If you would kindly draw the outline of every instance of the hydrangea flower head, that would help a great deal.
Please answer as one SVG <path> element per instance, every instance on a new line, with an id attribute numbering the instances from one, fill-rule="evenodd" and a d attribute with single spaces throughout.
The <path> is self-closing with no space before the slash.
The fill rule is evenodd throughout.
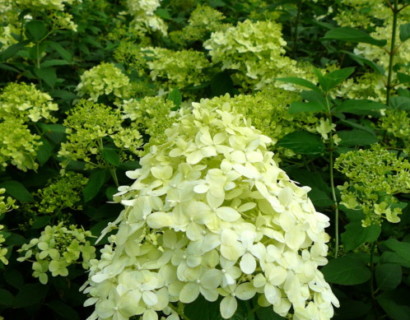
<path id="1" fill-rule="evenodd" d="M 134 180 L 133 185 L 120 187 L 117 197 L 125 207 L 115 222 L 110 224 L 102 235 L 116 227 L 117 232 L 103 250 L 100 260 L 93 261 L 85 292 L 91 296 L 85 305 L 95 305 L 95 310 L 88 320 L 128 319 L 133 316 L 142 316 L 144 320 L 156 320 L 160 311 L 171 319 L 179 319 L 172 306 L 174 302 L 191 303 L 200 295 L 212 303 L 221 297 L 220 310 L 223 318 L 228 319 L 236 312 L 238 300 L 249 300 L 258 295 L 258 302 L 265 307 L 271 305 L 276 313 L 296 319 L 330 319 L 333 315 L 333 305 L 338 306 L 338 302 L 318 268 L 326 263 L 328 235 L 323 231 L 329 224 L 329 218 L 315 210 L 307 195 L 309 188 L 296 186 L 274 161 L 272 153 L 267 150 L 270 139 L 248 124 L 244 117 L 233 112 L 229 105 L 209 109 L 204 101 L 192 104 L 192 112 L 184 115 L 166 133 L 168 138 L 165 143 L 152 147 L 150 152 L 141 159 L 141 168 L 127 173 Z"/>

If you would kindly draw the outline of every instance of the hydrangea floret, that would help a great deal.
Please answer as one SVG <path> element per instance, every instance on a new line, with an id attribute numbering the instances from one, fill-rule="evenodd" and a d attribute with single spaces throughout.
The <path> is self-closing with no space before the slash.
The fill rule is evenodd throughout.
<path id="1" fill-rule="evenodd" d="M 51 96 L 47 93 L 42 92 L 36 88 L 34 84 L 18 83 L 9 83 L 0 95 L 0 102 L 1 106 L 0 113 L 0 118 L 13 118 L 21 120 L 24 122 L 37 122 L 41 120 L 55 121 L 56 119 L 50 114 L 54 111 L 58 111 L 58 105 L 53 102 Z"/>
<path id="2" fill-rule="evenodd" d="M 0 188 L 0 218 L 2 218 L 3 214 L 17 208 L 17 204 L 16 206 L 15 201 L 13 198 L 4 196 L 4 193 L 7 191 L 3 188 Z M 5 243 L 6 239 L 3 233 L 4 225 L 0 224 L 0 262 L 1 262 L 6 265 L 8 264 L 8 259 L 7 261 L 6 255 L 8 251 L 8 249 L 3 247 L 4 242 Z"/>
<path id="3" fill-rule="evenodd" d="M 167 33 L 167 26 L 165 22 L 159 17 L 155 15 L 155 11 L 160 7 L 161 0 L 127 0 L 126 3 L 129 12 L 134 18 L 131 24 L 132 29 L 133 29 L 139 33 L 143 34 L 150 31 L 156 31 L 160 32 L 164 35 L 168 34 Z"/>
<path id="4" fill-rule="evenodd" d="M 91 232 L 75 226 L 76 225 L 64 226 L 61 222 L 58 225 L 48 226 L 42 231 L 39 238 L 33 238 L 28 244 L 24 244 L 18 251 L 25 255 L 17 259 L 19 262 L 35 260 L 32 265 L 33 277 L 38 278 L 42 284 L 48 283 L 48 276 L 47 272 L 51 272 L 52 277 L 61 276 L 68 276 L 69 272 L 68 267 L 74 264 L 81 264 L 84 269 L 88 270 L 90 260 L 95 258 L 95 248 L 87 238 L 93 237 Z"/>
<path id="5" fill-rule="evenodd" d="M 112 63 L 102 63 L 84 72 L 81 76 L 81 80 L 76 89 L 81 97 L 86 97 L 92 101 L 97 102 L 100 96 L 113 94 L 115 97 L 122 98 L 124 94 L 123 90 L 126 90 L 130 82 L 128 77 L 118 68 Z"/>
<path id="6" fill-rule="evenodd" d="M 127 319 L 141 315 L 143 320 L 157 320 L 161 311 L 168 320 L 179 318 L 174 309 L 176 302 L 189 303 L 201 296 L 212 303 L 221 297 L 220 308 L 221 316 L 227 320 L 236 312 L 238 300 L 249 300 L 257 295 L 260 306 L 273 306 L 275 313 L 294 319 L 330 319 L 334 313 L 333 307 L 339 304 L 318 268 L 326 264 L 327 244 L 329 237 L 323 230 L 329 225 L 329 218 L 315 210 L 307 194 L 310 188 L 297 186 L 273 160 L 273 153 L 267 150 L 270 139 L 248 124 L 244 117 L 234 112 L 230 106 L 223 105 L 216 108 L 207 108 L 203 102 L 192 104 L 192 112 L 184 116 L 166 132 L 168 139 L 164 144 L 152 147 L 150 153 L 141 158 L 141 168 L 126 174 L 135 181 L 129 186 L 120 187 L 116 197 L 125 207 L 115 222 L 111 223 L 101 235 L 117 228 L 117 233 L 109 237 L 109 242 L 101 252 L 101 258 L 91 262 L 89 278 L 84 290 L 90 297 L 85 304 L 96 306 L 89 320 Z"/>
<path id="7" fill-rule="evenodd" d="M 407 203 L 400 202 L 394 195 L 410 192 L 410 164 L 406 159 L 398 157 L 395 153 L 383 148 L 379 145 L 375 144 L 370 149 L 364 150 L 351 151 L 341 154 L 337 159 L 335 163 L 335 168 L 350 179 L 342 185 L 338 187 L 341 192 L 341 204 L 350 209 L 361 210 L 365 216 L 361 223 L 365 227 L 374 224 L 380 224 L 383 218 L 392 223 L 396 223 L 400 221 L 399 216 Z"/>

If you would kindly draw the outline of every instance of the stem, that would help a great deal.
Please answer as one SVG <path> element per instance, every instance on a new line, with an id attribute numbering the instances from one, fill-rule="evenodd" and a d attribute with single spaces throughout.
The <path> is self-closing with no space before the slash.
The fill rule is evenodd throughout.
<path id="1" fill-rule="evenodd" d="M 391 7 L 393 14 L 393 22 L 391 40 L 391 44 L 389 53 L 389 57 L 388 76 L 386 87 L 387 92 L 386 93 L 386 103 L 387 107 L 389 105 L 392 86 L 393 63 L 394 59 L 395 51 L 396 36 L 397 30 L 397 20 L 399 12 L 400 12 L 398 8 L 398 0 L 394 0 L 393 6 Z"/>
<path id="2" fill-rule="evenodd" d="M 183 304 L 179 302 L 178 305 L 178 307 L 176 307 L 170 303 L 169 302 L 168 306 L 179 315 L 182 320 L 190 320 L 184 313 L 184 306 Z"/>
<path id="3" fill-rule="evenodd" d="M 294 26 L 293 40 L 293 44 L 292 53 L 293 58 L 296 58 L 297 45 L 298 37 L 298 31 L 300 19 L 302 3 L 302 0 L 297 4 L 297 13 Z"/>
<path id="4" fill-rule="evenodd" d="M 110 172 L 116 186 L 117 187 L 119 187 L 118 176 L 117 178 L 116 169 L 114 167 L 110 167 L 112 168 L 109 168 Z"/>
<path id="5" fill-rule="evenodd" d="M 334 141 L 332 132 L 330 132 L 329 137 L 329 167 L 331 191 L 332 195 L 332 199 L 334 203 L 335 209 L 335 259 L 338 255 L 339 245 L 339 210 L 334 179 Z M 330 108 L 330 104 L 328 99 L 328 95 L 326 93 L 326 106 L 328 111 L 327 116 L 332 126 L 333 125 L 332 116 Z"/>

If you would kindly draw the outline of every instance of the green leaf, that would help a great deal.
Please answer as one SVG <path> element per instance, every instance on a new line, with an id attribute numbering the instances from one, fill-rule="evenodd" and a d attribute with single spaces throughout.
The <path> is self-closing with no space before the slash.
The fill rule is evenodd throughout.
<path id="1" fill-rule="evenodd" d="M 317 135 L 312 134 L 305 131 L 296 131 L 288 134 L 278 141 L 277 145 L 283 147 L 290 149 L 295 152 L 301 154 L 309 154 L 314 155 L 323 153 L 325 150 L 325 146 L 320 137 Z"/>
<path id="2" fill-rule="evenodd" d="M 23 308 L 35 305 L 39 305 L 45 297 L 48 291 L 48 287 L 40 284 L 25 284 L 16 295 L 14 303 L 14 307 L 19 308 Z"/>
<path id="3" fill-rule="evenodd" d="M 63 47 L 62 46 L 60 43 L 52 41 L 46 41 L 45 44 L 55 50 L 64 60 L 68 61 L 72 61 L 72 53 L 71 53 Z"/>
<path id="4" fill-rule="evenodd" d="M 35 68 L 34 70 L 35 74 L 49 86 L 50 86 L 52 89 L 57 81 L 57 79 L 56 70 L 53 68 L 43 68 L 39 69 Z"/>
<path id="5" fill-rule="evenodd" d="M 25 24 L 26 35 L 28 39 L 34 42 L 37 42 L 43 39 L 47 34 L 47 30 L 46 26 L 43 21 L 37 20 L 31 20 Z"/>
<path id="6" fill-rule="evenodd" d="M 410 37 L 410 23 L 406 23 L 408 24 L 404 24 L 400 25 L 400 40 L 403 42 L 409 39 Z"/>
<path id="7" fill-rule="evenodd" d="M 341 237 L 344 249 L 345 251 L 350 251 L 355 249 L 364 243 L 371 243 L 377 240 L 381 232 L 381 227 L 377 225 L 372 225 L 365 228 L 361 226 L 361 221 L 353 221 L 345 226 L 345 232 L 342 233 Z"/>
<path id="8" fill-rule="evenodd" d="M 47 60 L 42 63 L 41 63 L 40 67 L 42 68 L 46 68 L 55 66 L 68 65 L 71 63 L 65 60 L 59 59 L 49 59 L 51 60 Z"/>
<path id="9" fill-rule="evenodd" d="M 339 144 L 340 147 L 363 146 L 370 145 L 377 142 L 377 137 L 374 135 L 366 131 L 362 130 L 355 129 L 353 130 L 338 131 L 337 134 L 341 139 L 341 141 Z"/>
<path id="10" fill-rule="evenodd" d="M 19 42 L 19 43 L 12 45 L 0 53 L 0 59 L 1 61 L 5 61 L 17 55 L 18 52 L 23 49 L 28 42 Z"/>
<path id="11" fill-rule="evenodd" d="M 402 279 L 402 269 L 400 265 L 394 264 L 378 264 L 375 269 L 375 276 L 378 288 L 385 291 L 394 289 L 401 283 Z"/>
<path id="12" fill-rule="evenodd" d="M 0 287 L 0 305 L 11 307 L 13 305 L 14 297 L 8 290 L 2 289 Z"/>
<path id="13" fill-rule="evenodd" d="M 278 320 L 287 319 L 280 316 L 276 313 L 274 312 L 272 307 L 259 307 L 261 308 L 257 308 L 256 311 L 257 319 L 262 320 Z"/>
<path id="14" fill-rule="evenodd" d="M 343 68 L 345 69 L 336 70 L 327 74 L 322 77 L 319 78 L 319 82 L 323 90 L 327 92 L 328 91 L 336 87 L 349 77 L 355 70 L 355 68 L 351 67 L 349 68 Z"/>
<path id="15" fill-rule="evenodd" d="M 45 164 L 51 156 L 53 153 L 53 147 L 47 139 L 43 138 L 41 138 L 41 140 L 42 144 L 40 146 L 37 151 L 37 159 L 38 161 L 41 166 Z"/>
<path id="16" fill-rule="evenodd" d="M 383 245 L 398 255 L 399 258 L 403 260 L 406 264 L 406 265 L 410 265 L 410 243 L 406 242 L 401 242 L 396 239 L 392 238 L 382 242 Z"/>
<path id="17" fill-rule="evenodd" d="M 36 218 L 35 216 L 33 223 L 31 224 L 31 228 L 36 229 L 41 229 L 43 228 L 50 223 L 51 217 L 49 216 L 37 216 Z"/>
<path id="18" fill-rule="evenodd" d="M 335 319 L 340 320 L 366 319 L 366 316 L 370 310 L 371 310 L 372 306 L 370 303 L 366 303 L 362 301 L 358 300 L 345 299 L 341 299 L 340 304 L 340 309 L 336 310 L 338 315 L 336 319 L 336 316 Z"/>
<path id="19" fill-rule="evenodd" d="M 65 138 L 65 132 L 66 128 L 63 125 L 59 124 L 50 124 L 38 123 L 38 125 L 46 136 L 54 143 L 56 144 L 60 144 Z"/>
<path id="20" fill-rule="evenodd" d="M 370 60 L 367 59 L 360 55 L 357 55 L 347 51 L 342 50 L 341 52 L 347 54 L 351 59 L 355 61 L 361 66 L 367 65 L 377 73 L 381 75 L 384 75 L 384 71 L 385 72 L 383 67 Z"/>
<path id="21" fill-rule="evenodd" d="M 364 283 L 368 281 L 371 277 L 371 273 L 365 262 L 361 258 L 354 255 L 345 255 L 347 256 L 340 257 L 330 261 L 322 270 L 326 280 L 331 283 L 342 285 L 356 285 Z"/>
<path id="22" fill-rule="evenodd" d="M 355 100 L 351 99 L 353 100 L 347 100 L 343 102 L 337 106 L 332 110 L 335 114 L 336 112 L 349 113 L 359 115 L 367 115 L 372 112 L 387 108 L 387 106 L 381 103 L 369 100 Z"/>
<path id="23" fill-rule="evenodd" d="M 101 188 L 104 184 L 106 179 L 106 170 L 104 169 L 94 169 L 96 170 L 92 171 L 91 175 L 87 184 L 83 190 L 83 197 L 85 202 L 88 202 L 92 200 L 99 192 Z"/>
<path id="24" fill-rule="evenodd" d="M 323 107 L 323 110 L 326 110 L 326 97 L 322 94 L 324 93 L 317 91 L 309 90 L 307 91 L 303 91 L 300 93 L 301 97 L 305 100 L 319 104 Z"/>
<path id="25" fill-rule="evenodd" d="M 380 261 L 381 263 L 396 264 L 408 268 L 410 268 L 410 263 L 409 259 L 404 258 L 396 253 L 391 251 L 385 251 L 381 256 Z"/>
<path id="26" fill-rule="evenodd" d="M 24 280 L 23 276 L 20 271 L 16 271 L 18 270 L 7 268 L 9 269 L 4 270 L 2 275 L 3 275 L 5 282 L 11 286 L 16 289 L 20 289 L 24 284 Z"/>
<path id="27" fill-rule="evenodd" d="M 292 102 L 288 110 L 291 114 L 303 112 L 321 112 L 325 111 L 325 108 L 323 106 L 323 105 L 313 102 Z"/>
<path id="28" fill-rule="evenodd" d="M 16 73 L 20 73 L 20 70 L 16 69 L 16 68 L 9 65 L 8 64 L 0 63 L 0 69 L 2 69 L 8 71 L 14 72 Z"/>
<path id="29" fill-rule="evenodd" d="M 6 189 L 6 193 L 21 202 L 29 202 L 33 201 L 33 198 L 31 194 L 22 183 L 18 182 L 19 181 L 9 180 L 11 181 L 7 181 L 0 183 L 0 187 L 1 187 Z"/>
<path id="30" fill-rule="evenodd" d="M 397 290 L 385 292 L 378 296 L 377 300 L 379 304 L 383 309 L 387 313 L 388 319 L 395 320 L 410 320 L 410 307 L 408 301 L 408 290 L 401 290 L 395 289 Z"/>
<path id="31" fill-rule="evenodd" d="M 379 40 L 375 39 L 365 32 L 360 30 L 348 27 L 342 27 L 340 28 L 335 28 L 329 31 L 325 35 L 324 40 L 336 40 L 347 41 L 357 43 L 361 42 L 362 43 L 367 43 L 372 44 L 378 46 L 385 46 L 388 42 L 385 40 Z"/>
<path id="32" fill-rule="evenodd" d="M 399 82 L 404 84 L 406 83 L 410 83 L 410 75 L 408 74 L 403 73 L 399 72 L 397 72 L 397 75 Z"/>
<path id="33" fill-rule="evenodd" d="M 176 108 L 179 108 L 182 102 L 182 95 L 179 89 L 173 89 L 168 95 L 167 99 L 173 102 Z"/>
<path id="34" fill-rule="evenodd" d="M 302 78 L 292 77 L 285 77 L 283 78 L 277 78 L 276 80 L 285 82 L 298 85 L 304 87 L 308 88 L 315 91 L 319 91 L 320 93 L 320 89 L 313 83 L 309 81 Z"/>
<path id="35" fill-rule="evenodd" d="M 410 111 L 410 99 L 409 97 L 401 96 L 395 96 L 390 98 L 390 106 L 394 109 L 409 111 Z"/>
<path id="36" fill-rule="evenodd" d="M 102 156 L 105 161 L 110 164 L 114 166 L 118 166 L 120 163 L 120 157 L 116 150 L 111 148 L 107 148 L 104 147 L 103 151 L 102 149 Z"/>
<path id="37" fill-rule="evenodd" d="M 81 319 L 77 311 L 68 305 L 58 300 L 54 300 L 48 303 L 47 302 L 47 306 L 55 312 L 61 319 L 73 320 L 77 320 Z"/>

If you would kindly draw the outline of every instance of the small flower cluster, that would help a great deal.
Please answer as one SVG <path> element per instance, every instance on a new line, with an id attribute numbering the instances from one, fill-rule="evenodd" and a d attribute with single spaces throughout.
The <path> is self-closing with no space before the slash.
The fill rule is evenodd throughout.
<path id="1" fill-rule="evenodd" d="M 210 39 L 204 42 L 204 47 L 208 50 L 213 62 L 216 63 L 222 63 L 222 69 L 238 70 L 240 72 L 236 76 L 239 83 L 249 84 L 259 89 L 274 81 L 274 78 L 284 76 L 292 76 L 290 75 L 305 77 L 303 70 L 298 68 L 295 61 L 285 56 L 285 50 L 286 42 L 282 36 L 281 25 L 272 21 L 261 21 L 253 22 L 248 19 L 234 27 L 229 28 L 224 31 L 215 32 L 211 35 Z"/>
<path id="2" fill-rule="evenodd" d="M 222 31 L 220 30 L 225 29 L 229 26 L 224 24 L 223 25 L 222 21 L 225 17 L 221 12 L 214 9 L 208 6 L 204 5 L 198 5 L 195 10 L 191 14 L 187 26 L 180 30 L 174 31 L 169 34 L 172 41 L 177 44 L 184 45 L 197 41 L 202 41 L 206 38 L 213 32 Z"/>
<path id="3" fill-rule="evenodd" d="M 21 120 L 24 122 L 32 121 L 33 122 L 37 122 L 41 120 L 55 121 L 56 120 L 50 113 L 58 110 L 58 105 L 52 101 L 51 95 L 40 91 L 33 84 L 19 83 L 9 83 L 0 95 L 0 103 L 2 107 L 0 110 L 0 119 L 5 119 L 12 118 Z"/>
<path id="4" fill-rule="evenodd" d="M 126 3 L 129 12 L 134 18 L 131 24 L 132 28 L 136 31 L 143 34 L 149 31 L 158 31 L 165 35 L 167 34 L 167 26 L 165 22 L 159 17 L 155 15 L 155 11 L 160 7 L 161 0 L 127 0 Z"/>
<path id="5" fill-rule="evenodd" d="M 390 222 L 396 223 L 400 221 L 399 216 L 406 204 L 401 202 L 393 195 L 401 193 L 410 193 L 410 164 L 406 159 L 398 158 L 396 154 L 387 150 L 376 144 L 371 149 L 365 150 L 350 151 L 339 156 L 335 163 L 335 168 L 350 179 L 342 186 L 338 187 L 341 192 L 342 204 L 350 209 L 360 210 L 364 213 L 365 217 L 362 222 L 363 226 L 368 226 L 372 224 L 379 224 L 383 218 Z"/>
<path id="6" fill-rule="evenodd" d="M 175 115 L 177 115 L 170 110 L 176 106 L 169 100 L 167 100 L 163 97 L 156 96 L 158 97 L 145 97 L 140 100 L 133 99 L 124 101 L 122 106 L 123 114 L 123 118 L 130 119 L 133 123 L 137 125 L 139 130 L 150 137 L 149 144 L 150 145 L 160 144 L 166 141 L 166 135 L 165 130 L 172 125 L 175 120 Z M 146 145 L 147 149 L 148 145 Z"/>
<path id="7" fill-rule="evenodd" d="M 37 211 L 40 213 L 58 215 L 64 209 L 68 208 L 71 210 L 82 210 L 81 201 L 81 191 L 88 181 L 88 179 L 81 174 L 70 171 L 45 187 L 37 192 L 34 197 L 40 200 L 36 203 Z"/>
<path id="8" fill-rule="evenodd" d="M 101 96 L 113 94 L 115 97 L 122 98 L 124 94 L 124 90 L 128 88 L 130 82 L 128 77 L 118 68 L 113 63 L 102 63 L 81 74 L 81 80 L 77 87 L 78 94 L 82 97 L 85 96 L 96 103 L 99 97 Z"/>
<path id="9" fill-rule="evenodd" d="M 6 193 L 4 188 L 0 188 L 0 219 L 3 215 L 3 214 L 9 211 L 17 208 L 17 205 L 15 205 L 15 200 L 10 197 L 6 197 L 2 194 Z M 6 259 L 6 255 L 8 251 L 7 248 L 2 248 L 3 244 L 6 240 L 3 234 L 2 230 L 4 229 L 4 225 L 0 225 L 0 262 L 1 262 L 6 265 L 8 264 L 8 260 Z"/>
<path id="10" fill-rule="evenodd" d="M 104 162 L 101 156 L 101 153 L 104 147 L 104 143 L 112 143 L 123 152 L 129 152 L 133 154 L 138 154 L 142 143 L 141 135 L 135 125 L 128 127 L 123 127 L 122 122 L 121 115 L 118 110 L 114 110 L 110 107 L 85 100 L 81 100 L 73 109 L 69 111 L 68 116 L 63 123 L 66 128 L 67 141 L 62 143 L 59 156 L 65 158 L 65 162 L 78 160 L 83 161 L 90 167 L 104 166 Z"/>
<path id="11" fill-rule="evenodd" d="M 154 81 L 164 82 L 166 88 L 183 88 L 187 86 L 194 86 L 199 85 L 205 81 L 210 80 L 210 77 L 205 70 L 211 66 L 204 53 L 198 51 L 190 50 L 173 51 L 168 49 L 156 47 L 147 47 L 140 50 L 144 51 L 147 61 L 147 65 L 150 72 L 151 79 Z"/>
<path id="12" fill-rule="evenodd" d="M 19 8 L 22 9 L 32 8 L 46 10 L 53 10 L 64 11 L 66 6 L 67 5 L 71 5 L 75 2 L 80 2 L 83 0 L 14 0 L 14 5 Z"/>
<path id="13" fill-rule="evenodd" d="M 404 149 L 408 155 L 410 152 L 410 115 L 408 111 L 396 109 L 387 109 L 385 116 L 381 117 L 380 122 L 380 126 L 396 139 L 400 146 L 404 145 Z"/>
<path id="14" fill-rule="evenodd" d="M 47 272 L 51 272 L 52 277 L 61 276 L 67 276 L 69 273 L 68 266 L 81 263 L 84 269 L 88 270 L 90 260 L 95 258 L 95 249 L 87 239 L 93 236 L 90 232 L 72 225 L 66 227 L 60 222 L 58 225 L 48 226 L 42 231 L 40 237 L 32 239 L 28 244 L 24 244 L 18 251 L 25 255 L 17 259 L 19 262 L 35 259 L 32 265 L 33 273 L 33 277 L 38 278 L 42 284 L 48 283 L 48 276 Z"/>
<path id="15" fill-rule="evenodd" d="M 277 314 L 295 319 L 330 319 L 334 313 L 332 305 L 338 306 L 338 302 L 318 268 L 326 263 L 328 235 L 323 231 L 329 224 L 329 218 L 316 211 L 307 195 L 309 188 L 296 186 L 273 160 L 273 154 L 266 149 L 271 140 L 250 125 L 227 104 L 214 108 L 206 107 L 204 102 L 192 104 L 192 113 L 186 114 L 166 132 L 168 138 L 164 144 L 152 147 L 150 153 L 140 159 L 141 168 L 126 174 L 136 181 L 130 186 L 122 186 L 116 196 L 125 207 L 116 221 L 108 226 L 101 236 L 118 227 L 118 233 L 109 237 L 109 243 L 101 252 L 101 258 L 91 263 L 89 279 L 84 291 L 90 295 L 85 305 L 95 305 L 95 312 L 87 319 L 112 319 L 125 320 L 141 314 L 144 320 L 157 320 L 159 311 L 169 320 L 179 318 L 175 312 L 173 302 L 191 303 L 200 295 L 210 302 L 222 297 L 220 310 L 223 318 L 230 319 L 237 309 L 237 300 L 248 300 L 257 295 L 261 306 L 272 306 Z"/>

